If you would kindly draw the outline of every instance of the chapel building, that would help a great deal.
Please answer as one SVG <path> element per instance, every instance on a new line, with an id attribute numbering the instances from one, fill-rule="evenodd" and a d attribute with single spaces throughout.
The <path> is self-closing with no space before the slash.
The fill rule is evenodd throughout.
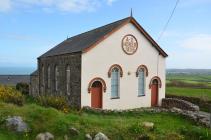
<path id="1" fill-rule="evenodd" d="M 111 109 L 127 109 L 143 107 L 157 106 L 161 104 L 162 98 L 165 98 L 165 61 L 167 56 L 168 56 L 154 40 L 133 17 L 128 17 L 123 19 L 72 37 L 65 40 L 39 57 L 38 60 L 38 68 L 30 77 L 30 93 L 32 96 L 47 95 L 62 96 L 66 97 L 70 106 L 80 108 L 84 106 L 88 106 L 96 108 Z"/>

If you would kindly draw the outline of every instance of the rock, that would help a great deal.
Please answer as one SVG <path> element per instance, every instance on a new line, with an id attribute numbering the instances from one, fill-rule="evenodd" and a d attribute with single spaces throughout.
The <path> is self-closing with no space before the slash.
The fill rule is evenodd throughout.
<path id="1" fill-rule="evenodd" d="M 79 133 L 79 130 L 75 129 L 77 128 L 72 127 L 70 128 L 69 129 L 69 134 L 72 135 L 79 135 L 80 131 Z"/>
<path id="2" fill-rule="evenodd" d="M 154 123 L 150 122 L 143 122 L 143 126 L 148 129 L 153 129 L 154 127 Z"/>
<path id="3" fill-rule="evenodd" d="M 197 117 L 200 119 L 206 118 L 206 116 L 202 114 L 197 114 Z"/>
<path id="4" fill-rule="evenodd" d="M 45 134 L 44 133 L 40 133 L 36 136 L 35 140 L 45 140 Z"/>
<path id="5" fill-rule="evenodd" d="M 92 140 L 92 138 L 90 134 L 86 134 L 85 136 L 85 140 Z"/>
<path id="6" fill-rule="evenodd" d="M 53 140 L 54 138 L 54 137 L 51 133 L 47 132 L 45 134 L 45 140 Z"/>
<path id="7" fill-rule="evenodd" d="M 24 122 L 20 116 L 14 116 L 12 117 L 8 117 L 6 120 L 6 127 L 10 130 L 17 132 L 28 132 L 29 130 L 28 125 Z"/>
<path id="8" fill-rule="evenodd" d="M 51 133 L 47 132 L 45 133 L 40 133 L 37 135 L 35 140 L 54 140 L 54 137 Z"/>
<path id="9" fill-rule="evenodd" d="M 109 140 L 107 136 L 104 134 L 100 132 L 96 134 L 93 140 Z"/>
<path id="10" fill-rule="evenodd" d="M 171 112 L 181 113 L 183 111 L 181 109 L 174 107 L 171 109 Z"/>

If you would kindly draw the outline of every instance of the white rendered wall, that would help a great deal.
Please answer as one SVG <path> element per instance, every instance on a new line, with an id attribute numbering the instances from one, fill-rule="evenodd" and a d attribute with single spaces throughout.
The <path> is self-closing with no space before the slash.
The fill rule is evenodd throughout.
<path id="1" fill-rule="evenodd" d="M 161 54 L 160 56 L 158 52 L 144 36 L 137 29 L 133 24 L 129 23 L 122 27 L 122 28 L 115 32 L 95 47 L 87 52 L 82 54 L 82 61 L 81 98 L 81 106 L 91 106 L 91 93 L 88 93 L 88 85 L 91 80 L 96 77 L 99 77 L 105 80 L 107 88 L 106 92 L 103 92 L 103 109 L 126 109 L 144 107 L 151 107 L 151 89 L 149 89 L 149 84 L 152 77 L 159 76 L 162 82 L 162 86 L 159 90 L 159 104 L 161 103 L 161 99 L 165 97 L 165 59 Z M 108 77 L 108 71 L 111 65 L 118 64 L 122 67 L 123 71 L 123 76 L 120 80 L 120 99 L 111 99 L 111 78 Z M 127 34 L 131 34 L 135 36 L 138 41 L 138 49 L 134 55 L 128 55 L 123 52 L 121 45 L 122 38 Z M 138 97 L 138 77 L 136 77 L 136 71 L 137 67 L 142 64 L 146 65 L 150 74 L 146 78 L 145 96 Z M 158 70 L 158 76 L 157 74 L 157 62 L 159 62 Z M 127 75 L 129 71 L 132 74 Z"/>

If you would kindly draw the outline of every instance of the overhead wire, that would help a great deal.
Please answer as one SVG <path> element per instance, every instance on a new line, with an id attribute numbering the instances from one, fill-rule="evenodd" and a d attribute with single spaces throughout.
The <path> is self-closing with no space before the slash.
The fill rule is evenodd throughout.
<path id="1" fill-rule="evenodd" d="M 173 16 L 178 5 L 180 0 L 177 0 L 173 9 L 165 25 L 164 26 L 164 27 L 159 36 L 157 40 L 158 41 L 161 39 L 167 28 Z"/>

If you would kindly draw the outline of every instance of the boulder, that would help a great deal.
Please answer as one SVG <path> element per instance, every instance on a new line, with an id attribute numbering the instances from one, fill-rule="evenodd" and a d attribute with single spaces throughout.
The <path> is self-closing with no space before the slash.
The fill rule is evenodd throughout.
<path id="1" fill-rule="evenodd" d="M 6 120 L 6 127 L 10 130 L 17 132 L 28 132 L 29 130 L 28 125 L 24 122 L 20 116 L 14 116 L 12 117 L 8 117 Z"/>
<path id="2" fill-rule="evenodd" d="M 35 140 L 45 140 L 45 134 L 44 133 L 40 133 L 36 136 Z"/>
<path id="3" fill-rule="evenodd" d="M 101 132 L 100 132 L 96 134 L 93 140 L 109 140 L 107 136 Z"/>
<path id="4" fill-rule="evenodd" d="M 77 128 L 72 127 L 70 128 L 69 129 L 69 134 L 72 135 L 79 135 L 80 131 L 79 133 L 79 130 L 75 129 Z"/>
<path id="5" fill-rule="evenodd" d="M 85 140 L 92 140 L 92 138 L 90 134 L 86 134 L 85 136 Z"/>
<path id="6" fill-rule="evenodd" d="M 144 128 L 151 129 L 155 128 L 154 127 L 154 123 L 150 122 L 144 122 L 142 123 Z"/>
<path id="7" fill-rule="evenodd" d="M 40 133 L 37 135 L 35 140 L 54 140 L 54 136 L 50 133 L 48 132 L 44 132 L 46 133 Z"/>
<path id="8" fill-rule="evenodd" d="M 54 138 L 54 137 L 51 133 L 47 132 L 45 134 L 45 140 L 53 140 Z"/>

